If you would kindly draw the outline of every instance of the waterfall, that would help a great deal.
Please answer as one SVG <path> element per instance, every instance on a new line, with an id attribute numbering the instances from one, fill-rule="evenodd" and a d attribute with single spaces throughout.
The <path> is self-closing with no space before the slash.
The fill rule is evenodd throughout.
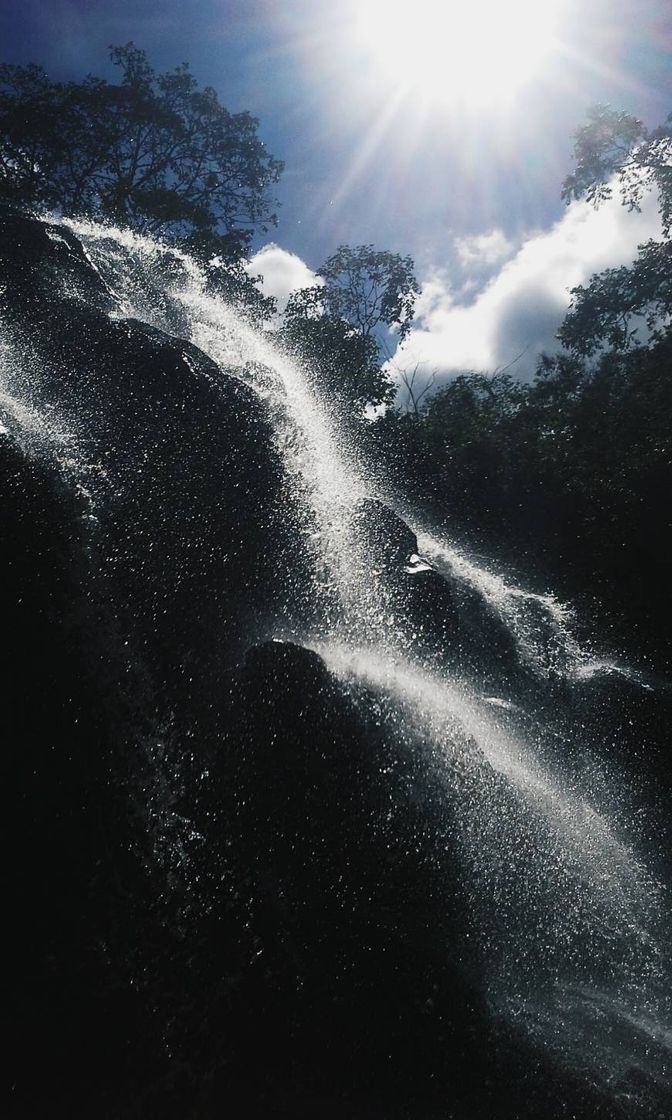
<path id="1" fill-rule="evenodd" d="M 574 1071 L 607 1085 L 619 1086 L 634 1068 L 646 1082 L 663 1086 L 672 1043 L 665 923 L 669 920 L 665 891 L 625 813 L 612 819 L 615 776 L 591 782 L 591 726 L 575 727 L 555 710 L 580 682 L 602 673 L 628 673 L 577 640 L 571 608 L 553 595 L 527 591 L 419 522 L 400 507 L 340 424 L 333 404 L 319 397 L 308 372 L 209 290 L 201 268 L 185 254 L 146 237 L 90 222 L 67 222 L 62 226 L 81 242 L 90 265 L 113 300 L 112 320 L 135 319 L 195 346 L 215 363 L 209 373 L 194 368 L 194 377 L 240 379 L 264 401 L 273 419 L 273 438 L 300 508 L 295 548 L 309 563 L 322 610 L 302 630 L 279 609 L 270 628 L 275 639 L 292 638 L 319 655 L 348 693 L 376 695 L 380 721 L 387 722 L 404 750 L 423 750 L 427 767 L 451 806 L 450 842 L 458 851 L 470 900 L 470 926 L 483 972 L 482 986 L 494 1019 L 516 1026 Z M 471 611 L 473 603 L 502 629 L 517 658 L 515 671 L 481 670 L 447 653 L 400 609 L 398 591 L 364 544 L 359 528 L 366 503 L 380 503 L 400 517 L 417 536 L 417 553 L 407 558 L 406 579 L 430 571 L 452 588 L 458 610 Z M 86 424 L 78 424 L 71 406 L 46 405 L 33 390 L 29 356 L 19 353 L 10 333 L 1 360 L 0 433 L 13 433 L 36 457 L 48 453 L 73 477 L 94 518 L 108 499 L 104 464 L 91 452 Z M 571 761 L 579 752 L 588 759 L 585 767 L 572 769 Z M 187 865 L 186 843 L 180 835 L 181 863 Z"/>
<path id="2" fill-rule="evenodd" d="M 378 638 L 388 641 L 395 626 L 380 605 L 380 588 L 372 595 L 363 578 L 366 559 L 356 555 L 356 543 L 349 532 L 352 508 L 363 498 L 380 498 L 394 505 L 384 487 L 354 460 L 354 449 L 340 446 L 328 402 L 318 400 L 300 364 L 289 359 L 221 299 L 208 293 L 205 275 L 195 262 L 177 250 L 168 251 L 178 265 L 172 284 L 164 282 L 166 247 L 150 238 L 90 222 L 68 222 L 69 227 L 81 238 L 93 263 L 119 301 L 120 312 L 170 332 L 181 327 L 190 340 L 223 368 L 243 370 L 252 387 L 273 401 L 278 442 L 315 519 L 318 550 L 329 568 L 327 578 L 336 581 L 340 598 L 350 600 L 349 625 L 365 616 L 364 634 L 374 630 Z M 578 646 L 571 629 L 571 609 L 551 594 L 540 596 L 508 583 L 500 575 L 471 561 L 463 551 L 423 530 L 418 531 L 419 549 L 433 564 L 482 596 L 509 627 L 525 658 L 537 672 L 546 672 L 549 662 L 566 671 L 594 662 L 594 655 Z"/>

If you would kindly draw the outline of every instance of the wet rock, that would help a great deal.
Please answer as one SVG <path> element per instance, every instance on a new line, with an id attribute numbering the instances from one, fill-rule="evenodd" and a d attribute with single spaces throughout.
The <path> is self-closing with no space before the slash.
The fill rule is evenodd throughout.
<path id="1" fill-rule="evenodd" d="M 539 1054 L 527 1038 L 493 1021 L 481 989 L 479 961 L 470 943 L 469 885 L 462 880 L 450 819 L 471 804 L 467 773 L 450 789 L 434 782 L 429 757 L 416 737 L 406 737 L 379 695 L 365 688 L 345 690 L 314 652 L 289 643 L 272 642 L 250 649 L 244 664 L 224 679 L 208 771 L 195 812 L 184 807 L 204 836 L 203 893 L 210 901 L 210 926 L 197 925 L 189 936 L 189 960 L 198 955 L 199 979 L 184 967 L 184 1014 L 176 1019 L 178 1050 L 189 1055 L 191 1084 L 202 1082 L 200 1062 L 210 1070 L 210 1094 L 203 1116 L 217 1115 L 227 1102 L 251 1116 L 307 1117 L 319 1105 L 320 1115 L 407 1120 L 451 1114 L 464 1120 L 514 1115 L 521 1119 L 612 1116 L 598 1091 L 577 1081 Z M 259 1049 L 269 1057 L 259 1065 Z"/>
<path id="2" fill-rule="evenodd" d="M 394 615 L 397 630 L 404 630 L 410 648 L 428 655 L 440 664 L 448 664 L 485 680 L 509 678 L 520 669 L 515 639 L 496 613 L 476 591 L 436 570 L 419 554 L 416 534 L 400 517 L 379 500 L 366 499 L 358 503 L 351 528 L 367 563 L 361 576 L 374 584 Z"/>
<path id="3" fill-rule="evenodd" d="M 251 649 L 243 666 L 224 682 L 220 721 L 223 732 L 209 764 L 210 792 L 204 791 L 198 827 L 204 829 L 210 856 L 226 835 L 225 863 L 234 894 L 215 893 L 219 909 L 239 917 L 236 990 L 227 1009 L 233 1020 L 234 1054 L 220 1068 L 215 1081 L 218 1102 L 231 1092 L 252 1094 L 248 1106 L 255 1115 L 282 1098 L 295 1116 L 320 1092 L 331 1107 L 360 1108 L 367 1098 L 386 1115 L 399 1115 L 395 1095 L 402 1091 L 405 1103 L 433 1095 L 432 1079 L 438 1076 L 460 1094 L 481 1049 L 474 1028 L 484 1011 L 481 997 L 463 962 L 468 956 L 462 888 L 439 822 L 438 790 L 433 793 L 422 753 L 405 754 L 393 735 L 381 727 L 373 697 L 363 694 L 356 700 L 344 690 L 315 653 L 292 644 L 273 642 Z M 251 1089 L 249 1077 L 260 1045 L 274 1055 Z M 214 976 L 221 964 L 205 951 L 201 959 Z M 429 929 L 441 930 L 442 953 L 436 954 Z M 215 860 L 210 873 L 221 882 L 222 870 Z"/>
<path id="4" fill-rule="evenodd" d="M 657 865 L 666 882 L 672 874 L 672 760 L 669 731 L 672 721 L 672 686 L 668 679 L 633 670 L 600 664 L 586 666 L 573 677 L 556 685 L 555 707 L 567 727 L 583 727 L 584 749 L 603 761 L 611 771 L 615 763 L 630 805 L 632 818 L 639 821 L 639 842 L 645 839 L 652 851 L 657 853 Z"/>
<path id="5" fill-rule="evenodd" d="M 410 556 L 418 553 L 417 537 L 401 518 L 382 502 L 376 499 L 363 499 L 357 503 L 353 518 L 353 528 L 361 545 L 366 551 L 372 567 L 380 567 L 393 569 L 403 568 Z"/>
<path id="6" fill-rule="evenodd" d="M 83 1116 L 92 1110 L 105 1116 L 117 1096 L 117 1086 L 128 1085 L 128 1047 L 137 1020 L 150 1027 L 119 956 L 130 953 L 142 900 L 137 873 L 133 900 L 128 817 L 115 789 L 123 764 L 124 663 L 113 633 L 101 631 L 101 618 L 90 600 L 90 561 L 82 502 L 52 465 L 32 458 L 8 438 L 0 446 L 0 614 L 3 630 L 0 659 L 6 847 L 2 878 L 6 955 L 10 964 L 4 991 L 5 1010 L 12 1027 L 5 1057 L 13 1088 L 5 1114 L 18 1117 L 40 1115 L 50 1109 Z"/>
<path id="7" fill-rule="evenodd" d="M 394 617 L 397 630 L 403 629 L 417 648 L 444 651 L 455 634 L 457 617 L 450 588 L 446 581 L 418 556 L 417 536 L 400 517 L 378 499 L 364 499 L 357 504 L 351 527 L 358 554 L 365 558 L 361 578 L 374 586 L 378 597 L 383 599 Z"/>
<path id="8" fill-rule="evenodd" d="M 452 589 L 447 581 L 436 571 L 430 570 L 409 574 L 405 573 L 403 587 L 403 600 L 408 616 L 408 624 L 419 637 L 420 644 L 427 646 L 428 651 L 435 651 L 440 655 L 448 655 L 460 641 L 459 618 Z"/>
<path id="9" fill-rule="evenodd" d="M 178 695 L 208 692 L 223 663 L 233 664 L 252 638 L 264 635 L 272 620 L 282 615 L 288 628 L 307 622 L 316 608 L 313 577 L 307 552 L 298 545 L 302 514 L 288 484 L 266 403 L 237 376 L 224 373 L 195 346 L 136 320 L 107 317 L 113 305 L 106 285 L 72 233 L 4 209 L 0 279 L 16 318 L 10 333 L 9 388 L 28 396 L 36 413 L 50 416 L 71 442 L 77 483 L 88 492 L 101 580 L 118 616 L 117 623 L 157 681 Z"/>
<path id="10" fill-rule="evenodd" d="M 61 318 L 70 308 L 82 311 L 86 308 L 106 313 L 116 309 L 117 301 L 99 273 L 92 265 L 78 239 L 65 227 L 40 221 L 5 204 L 0 204 L 0 274 L 3 284 L 3 313 L 7 321 L 25 323 L 27 318 L 48 324 L 56 305 L 60 305 Z"/>
<path id="11" fill-rule="evenodd" d="M 458 655 L 465 669 L 485 680 L 501 678 L 510 680 L 520 671 L 520 661 L 515 637 L 497 613 L 478 592 L 456 581 L 448 581 L 453 591 L 453 599 L 458 620 L 459 639 L 457 643 Z"/>
<path id="12" fill-rule="evenodd" d="M 448 664 L 485 680 L 510 677 L 519 670 L 519 662 L 515 639 L 502 621 L 477 592 L 437 571 L 418 554 L 417 538 L 411 528 L 383 502 L 367 499 L 358 503 L 351 528 L 366 559 L 366 566 L 361 577 L 372 582 L 394 616 L 397 630 L 405 631 L 409 647 L 431 657 L 440 664 Z"/>

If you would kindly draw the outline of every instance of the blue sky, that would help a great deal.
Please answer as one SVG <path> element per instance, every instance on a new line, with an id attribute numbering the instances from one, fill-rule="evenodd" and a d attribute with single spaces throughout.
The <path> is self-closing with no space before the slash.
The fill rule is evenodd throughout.
<path id="1" fill-rule="evenodd" d="M 376 49 L 357 40 L 354 23 L 358 0 L 134 0 L 4 0 L 0 8 L 0 54 L 5 62 L 40 62 L 54 78 L 79 78 L 89 71 L 113 78 L 106 47 L 131 40 L 147 50 L 156 69 L 166 69 L 187 60 L 200 83 L 213 85 L 229 109 L 248 109 L 260 119 L 260 135 L 287 167 L 278 190 L 280 223 L 272 238 L 278 247 L 258 256 L 270 289 L 281 295 L 294 278 L 301 283 L 341 243 L 366 243 L 412 255 L 424 286 L 417 328 L 406 356 L 442 373 L 456 366 L 496 367 L 524 348 L 529 357 L 551 343 L 571 287 L 602 266 L 631 259 L 638 241 L 656 232 L 655 206 L 636 217 L 618 212 L 598 216 L 575 207 L 569 213 L 560 200 L 561 181 L 571 166 L 572 135 L 590 103 L 602 101 L 637 114 L 652 126 L 672 111 L 672 7 L 668 0 L 561 0 L 557 31 L 561 46 L 509 104 L 497 98 L 478 108 L 413 95 L 399 96 L 406 68 L 400 58 L 397 76 L 379 66 L 385 28 Z M 417 6 L 409 0 L 402 18 L 413 21 Z"/>

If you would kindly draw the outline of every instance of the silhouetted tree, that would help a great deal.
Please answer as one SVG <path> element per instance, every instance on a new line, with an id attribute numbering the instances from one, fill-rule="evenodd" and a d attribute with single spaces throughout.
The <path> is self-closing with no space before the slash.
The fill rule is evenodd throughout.
<path id="1" fill-rule="evenodd" d="M 319 291 L 319 297 L 327 313 L 348 322 L 365 336 L 371 337 L 379 326 L 396 329 L 400 340 L 404 339 L 409 332 L 413 318 L 415 299 L 419 289 L 413 270 L 414 263 L 411 257 L 376 249 L 371 245 L 352 247 L 343 244 L 317 271 L 325 284 Z"/>
<path id="2" fill-rule="evenodd" d="M 208 289 L 222 298 L 250 322 L 254 326 L 260 328 L 277 313 L 277 300 L 272 296 L 264 295 L 260 287 L 262 276 L 252 276 L 246 267 L 247 262 L 245 258 L 225 259 L 220 256 L 216 256 L 205 261 L 205 271 Z"/>
<path id="3" fill-rule="evenodd" d="M 377 343 L 373 337 L 360 331 L 344 319 L 327 312 L 323 299 L 323 289 L 315 287 L 298 290 L 290 298 L 284 313 L 283 325 L 279 333 L 280 341 L 293 356 L 303 362 L 316 387 L 330 398 L 340 403 L 350 413 L 361 415 L 367 406 L 378 406 L 390 401 L 394 393 L 394 387 L 390 379 L 380 366 Z"/>
<path id="4" fill-rule="evenodd" d="M 52 83 L 40 66 L 0 65 L 0 198 L 55 208 L 68 215 L 92 214 L 169 238 L 204 256 L 218 255 L 228 260 L 239 258 L 249 244 L 254 229 L 276 221 L 268 189 L 278 180 L 283 164 L 269 155 L 257 134 L 257 120 L 247 112 L 232 114 L 221 105 L 213 88 L 200 89 L 186 63 L 167 73 L 156 74 L 144 53 L 132 44 L 111 49 L 111 59 L 122 71 L 118 86 L 90 75 L 82 82 Z"/>
<path id="5" fill-rule="evenodd" d="M 672 223 L 672 115 L 657 130 L 649 131 L 633 116 L 598 105 L 589 114 L 589 122 L 578 131 L 575 146 L 576 169 L 564 182 L 563 197 L 568 200 L 585 197 L 597 206 L 618 192 L 624 206 L 638 211 L 645 193 L 653 188 L 657 193 L 663 237 L 660 241 L 650 240 L 639 247 L 638 255 L 632 266 L 609 269 L 593 277 L 587 285 L 575 288 L 572 293 L 572 304 L 558 335 L 564 346 L 578 354 L 590 354 L 605 346 L 618 350 L 661 341 L 669 328 L 672 311 L 672 245 L 670 238 Z"/>
<path id="6" fill-rule="evenodd" d="M 409 332 L 413 316 L 415 297 L 419 289 L 413 273 L 413 260 L 388 251 L 376 251 L 372 245 L 353 247 L 343 245 L 316 271 L 324 283 L 294 292 L 286 307 L 281 339 L 293 355 L 303 360 L 322 388 L 356 414 L 361 414 L 366 406 L 379 406 L 392 401 L 395 389 L 389 374 L 381 366 L 381 328 L 396 329 L 399 340 Z"/>

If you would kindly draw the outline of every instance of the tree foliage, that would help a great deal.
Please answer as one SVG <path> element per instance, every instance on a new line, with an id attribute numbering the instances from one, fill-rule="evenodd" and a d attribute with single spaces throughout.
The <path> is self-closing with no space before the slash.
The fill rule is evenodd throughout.
<path id="1" fill-rule="evenodd" d="M 374 338 L 353 327 L 350 323 L 326 310 L 322 288 L 315 287 L 298 290 L 291 296 L 286 308 L 280 339 L 292 356 L 302 361 L 319 391 L 340 404 L 349 413 L 360 416 L 367 406 L 379 406 L 391 400 L 395 388 L 379 364 L 377 343 Z"/>
<path id="2" fill-rule="evenodd" d="M 206 261 L 204 268 L 208 290 L 221 298 L 247 320 L 254 327 L 260 328 L 277 313 L 277 302 L 275 297 L 264 295 L 260 286 L 262 279 L 261 275 L 254 276 L 247 270 L 245 258 L 224 260 L 220 255 Z"/>
<path id="3" fill-rule="evenodd" d="M 557 336 L 566 348 L 578 354 L 588 356 L 604 346 L 621 352 L 641 344 L 660 341 L 669 330 L 672 313 L 672 242 L 650 240 L 639 247 L 637 259 L 631 265 L 608 269 L 592 277 L 588 285 L 575 288 L 572 293 L 572 303 Z"/>
<path id="4" fill-rule="evenodd" d="M 585 197 L 596 206 L 612 197 L 616 185 L 623 204 L 631 210 L 638 210 L 645 192 L 653 188 L 658 189 L 663 233 L 668 237 L 672 223 L 672 113 L 658 129 L 650 131 L 634 116 L 598 104 L 588 112 L 588 122 L 576 132 L 574 152 L 576 169 L 564 180 L 563 197 L 568 201 Z"/>
<path id="5" fill-rule="evenodd" d="M 303 361 L 323 390 L 355 414 L 361 414 L 366 406 L 378 406 L 390 402 L 394 394 L 393 382 L 380 364 L 381 348 L 379 328 L 395 328 L 402 340 L 410 329 L 418 286 L 414 276 L 412 259 L 385 250 L 377 251 L 370 245 L 351 247 L 343 244 L 316 272 L 324 283 L 294 292 L 287 304 L 281 336 L 284 343 L 293 355 Z"/>
<path id="6" fill-rule="evenodd" d="M 566 594 L 590 591 L 612 612 L 610 622 L 633 647 L 637 625 L 645 646 L 670 656 L 669 636 L 672 619 L 667 590 L 672 553 L 669 494 L 672 489 L 672 340 L 669 336 L 650 347 L 602 354 L 590 368 L 583 359 L 568 353 L 542 359 L 533 383 L 516 382 L 510 375 L 460 375 L 423 404 L 417 415 L 391 410 L 371 427 L 369 438 L 403 495 L 425 509 L 454 536 L 462 535 L 518 565 L 527 562 Z"/>
<path id="7" fill-rule="evenodd" d="M 320 298 L 327 314 L 345 320 L 365 336 L 371 337 L 379 326 L 396 329 L 400 340 L 404 339 L 410 330 L 414 312 L 415 299 L 419 289 L 414 273 L 414 263 L 411 257 L 376 249 L 371 245 L 352 246 L 342 245 L 317 271 L 324 281 L 324 287 L 320 289 Z"/>
<path id="8" fill-rule="evenodd" d="M 657 130 L 649 131 L 633 116 L 601 106 L 590 111 L 588 122 L 577 133 L 575 148 L 575 171 L 564 181 L 563 196 L 567 201 L 584 197 L 598 206 L 618 192 L 624 205 L 631 210 L 639 210 L 645 194 L 651 190 L 656 191 L 663 237 L 661 241 L 650 240 L 639 247 L 638 255 L 632 266 L 609 269 L 593 277 L 586 286 L 579 286 L 573 290 L 571 307 L 558 335 L 563 345 L 578 354 L 590 354 L 605 346 L 621 351 L 644 343 L 658 343 L 670 328 L 672 313 L 672 281 L 670 277 L 672 212 L 672 115 Z"/>
<path id="9" fill-rule="evenodd" d="M 90 75 L 82 82 L 52 83 L 40 66 L 0 65 L 0 196 L 12 201 L 56 208 L 68 215 L 94 214 L 172 239 L 199 253 L 234 259 L 243 255 L 255 228 L 276 222 L 269 190 L 282 172 L 282 164 L 268 154 L 257 134 L 257 120 L 247 112 L 232 114 L 221 105 L 213 88 L 200 89 L 186 64 L 159 75 L 149 65 L 145 52 L 131 44 L 110 49 L 112 61 L 121 69 L 121 82 L 116 85 Z"/>

